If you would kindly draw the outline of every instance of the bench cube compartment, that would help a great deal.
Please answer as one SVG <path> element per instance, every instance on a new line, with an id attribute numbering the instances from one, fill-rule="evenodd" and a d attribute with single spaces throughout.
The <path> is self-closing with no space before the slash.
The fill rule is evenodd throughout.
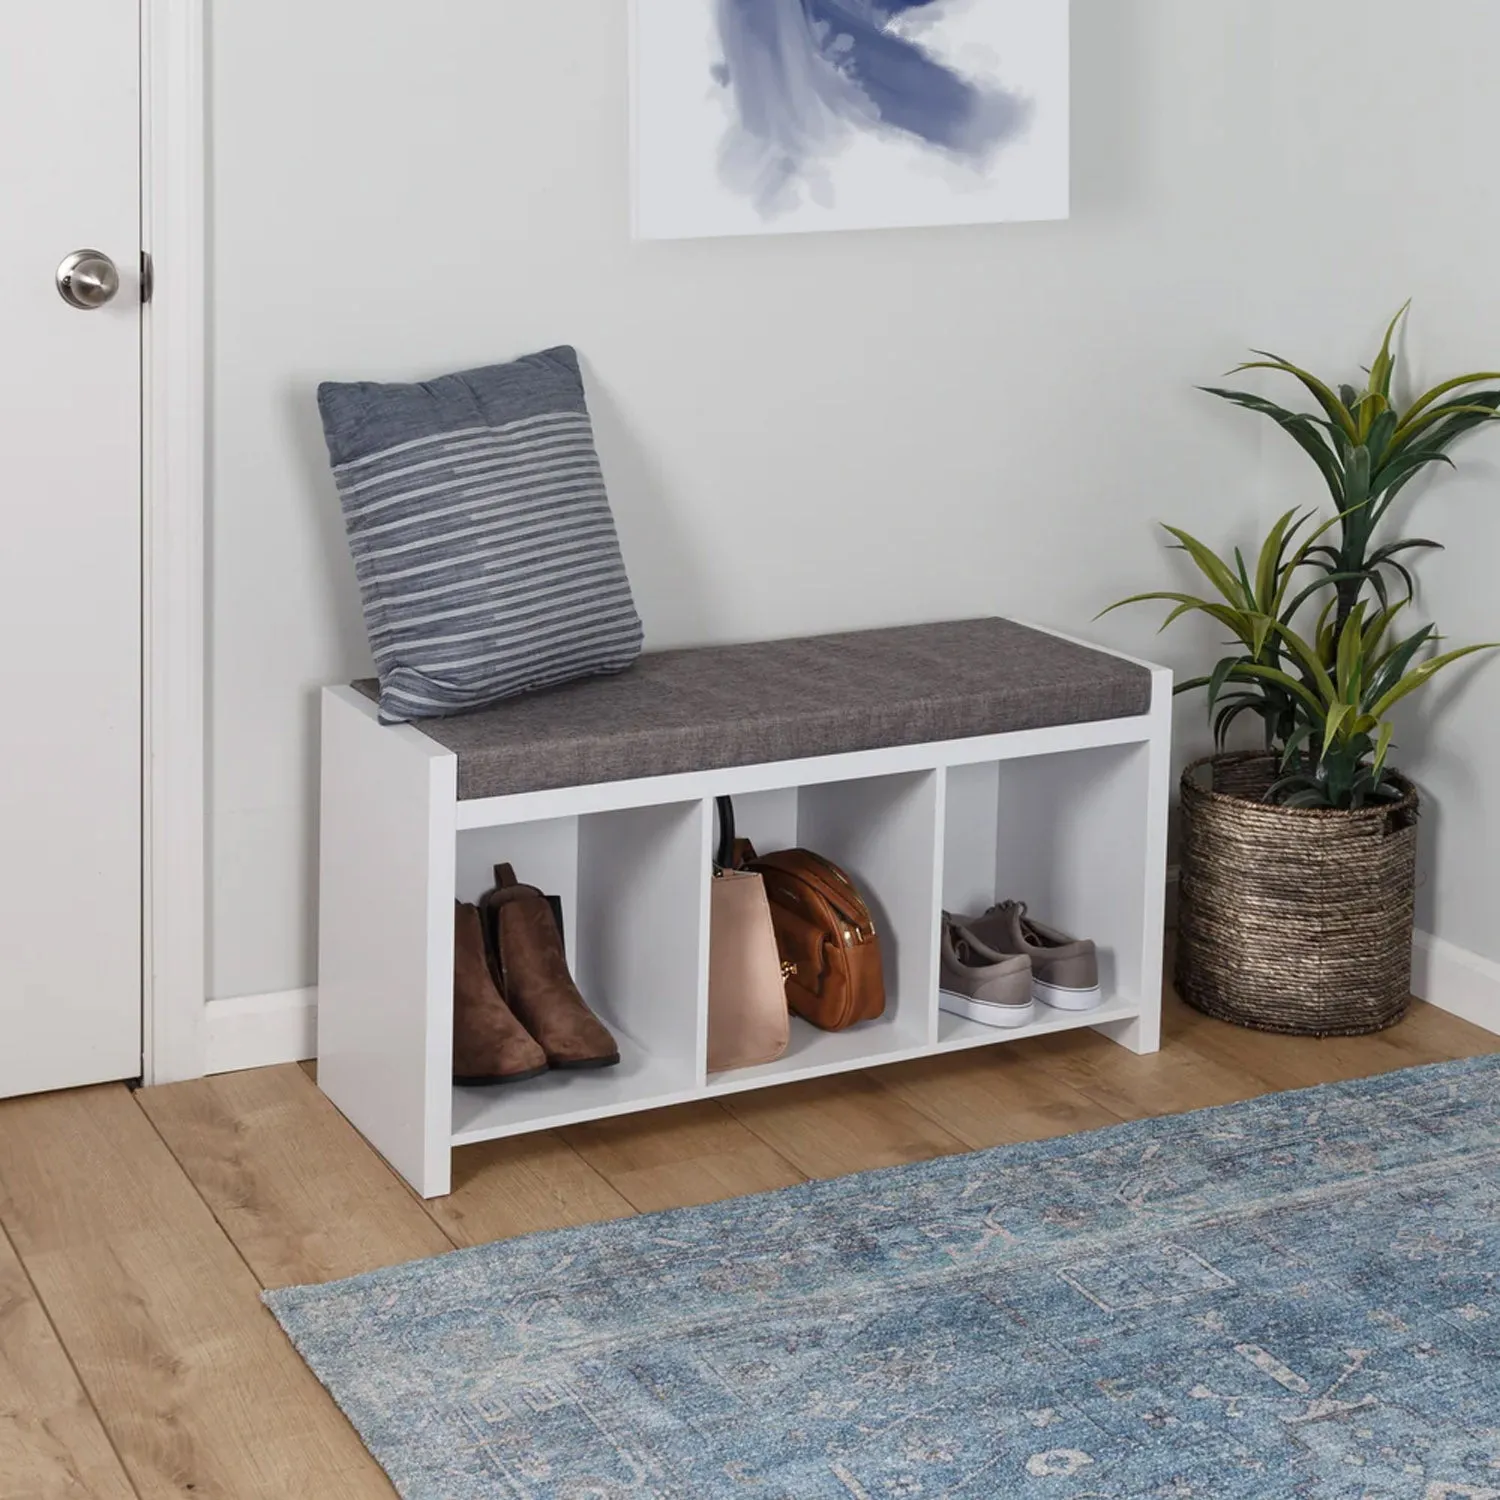
<path id="1" fill-rule="evenodd" d="M 710 1093 L 727 1093 L 848 1067 L 870 1065 L 927 1050 L 933 1039 L 936 933 L 932 921 L 937 888 L 936 812 L 940 790 L 940 772 L 927 770 L 762 791 L 734 798 L 737 834 L 750 838 L 759 852 L 800 846 L 817 851 L 846 870 L 871 909 L 880 943 L 886 988 L 886 1009 L 882 1017 L 842 1032 L 825 1032 L 793 1015 L 790 1046 L 782 1059 L 709 1076 Z"/>
<path id="2" fill-rule="evenodd" d="M 1001 619 L 644 657 L 638 668 L 454 720 L 383 726 L 367 690 L 338 686 L 323 693 L 318 1084 L 422 1196 L 449 1192 L 453 1149 L 477 1142 L 1073 1026 L 1093 1026 L 1137 1053 L 1158 1047 L 1172 674 Z M 764 851 L 801 844 L 843 865 L 871 904 L 882 944 L 888 999 L 883 1017 L 841 1033 L 824 1033 L 794 1018 L 788 1054 L 771 1064 L 709 1076 L 706 1070 L 709 907 L 717 796 L 734 797 L 738 830 Z M 482 895 L 498 862 L 562 900 L 570 963 L 583 994 L 620 1039 L 621 1065 L 486 1089 L 456 1088 L 451 1081 L 453 901 Z M 1107 1002 L 1098 1012 L 1049 1015 L 1021 1031 L 991 1031 L 938 1009 L 939 916 L 944 907 L 970 911 L 1010 897 L 1028 900 L 1038 918 L 1097 938 Z"/>
<path id="3" fill-rule="evenodd" d="M 1024 900 L 1030 915 L 1053 928 L 1096 941 L 1104 1006 L 1081 1017 L 1095 1025 L 1136 1020 L 1150 991 L 1159 986 L 1160 953 L 1147 917 L 1155 889 L 1140 876 L 1153 852 L 1158 814 L 1152 798 L 1153 748 L 1146 741 L 953 766 L 947 772 L 942 907 L 958 914 L 978 914 L 1000 901 Z M 938 1023 L 939 1046 L 985 1045 L 994 1038 L 987 1027 L 942 1011 Z M 1064 1028 L 1078 1021 L 1042 1008 L 1036 1023 L 1017 1034 Z"/>
<path id="4" fill-rule="evenodd" d="M 457 895 L 472 902 L 492 886 L 494 865 L 509 861 L 519 879 L 561 899 L 569 966 L 582 993 L 619 1042 L 621 1063 L 608 1069 L 553 1073 L 520 1084 L 489 1088 L 453 1087 L 453 1143 L 488 1139 L 689 1094 L 701 1086 L 704 1028 L 699 996 L 703 970 L 702 904 L 705 806 L 701 799 L 461 831 L 457 836 Z"/>

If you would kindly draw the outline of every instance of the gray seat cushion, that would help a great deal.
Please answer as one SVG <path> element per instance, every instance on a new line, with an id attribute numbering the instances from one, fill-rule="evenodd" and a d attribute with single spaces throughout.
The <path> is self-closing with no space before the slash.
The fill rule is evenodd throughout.
<path id="1" fill-rule="evenodd" d="M 458 754 L 459 798 L 465 799 L 948 740 L 1145 714 L 1151 703 L 1151 673 L 1143 667 L 1002 619 L 992 618 L 751 644 L 647 653 L 624 675 L 586 680 L 515 699 L 476 713 L 422 722 L 421 731 Z"/>

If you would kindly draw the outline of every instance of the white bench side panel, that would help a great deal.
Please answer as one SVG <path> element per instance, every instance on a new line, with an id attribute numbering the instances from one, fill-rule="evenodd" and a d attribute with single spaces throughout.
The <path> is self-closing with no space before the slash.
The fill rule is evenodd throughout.
<path id="1" fill-rule="evenodd" d="M 455 888 L 456 757 L 412 728 L 379 725 L 373 705 L 349 689 L 327 689 L 323 695 L 318 1039 L 319 1085 L 351 1122 L 424 1197 L 446 1195 L 450 1183 L 453 932 Z"/>
<path id="2" fill-rule="evenodd" d="M 1161 1044 L 1169 820 L 1172 785 L 1172 738 L 1175 676 L 1169 668 L 1153 667 L 1153 690 L 1145 795 L 1136 815 L 1143 819 L 1142 922 L 1140 1013 L 1134 1020 L 1103 1024 L 1096 1029 L 1138 1055 L 1159 1052 Z"/>

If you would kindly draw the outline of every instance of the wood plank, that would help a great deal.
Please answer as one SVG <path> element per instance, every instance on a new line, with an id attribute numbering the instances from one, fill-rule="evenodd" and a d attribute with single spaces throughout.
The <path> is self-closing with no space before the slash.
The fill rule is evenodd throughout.
<path id="1" fill-rule="evenodd" d="M 1188 1111 L 1255 1097 L 1268 1091 L 1265 1082 L 1251 1073 L 1194 1051 L 1190 1042 L 1176 1035 L 1168 1037 L 1159 1053 L 1138 1056 L 1091 1032 L 1068 1032 L 1014 1044 L 1017 1066 L 1036 1068 L 1057 1079 L 1122 1119 L 1136 1119 Z"/>
<path id="2" fill-rule="evenodd" d="M 573 1126 L 559 1132 L 563 1139 L 619 1193 L 641 1212 L 696 1205 L 787 1187 L 806 1180 L 803 1173 L 746 1128 L 714 1100 L 624 1118 Z"/>
<path id="3" fill-rule="evenodd" d="M 136 1100 L 264 1287 L 332 1280 L 451 1250 L 453 1244 L 404 1185 L 297 1065 L 289 1064 L 139 1091 Z"/>
<path id="4" fill-rule="evenodd" d="M 1500 1052 L 1500 1036 L 1420 1000 L 1415 1000 L 1408 1015 L 1401 1024 L 1383 1035 L 1385 1040 L 1408 1057 L 1413 1065 L 1495 1054 Z"/>
<path id="5" fill-rule="evenodd" d="M 1243 1028 L 1201 1014 L 1173 995 L 1166 1000 L 1173 1040 L 1219 1068 L 1234 1070 L 1259 1083 L 1259 1091 L 1288 1090 L 1367 1077 L 1455 1055 L 1437 1038 L 1444 1029 L 1425 1005 L 1391 1031 L 1360 1037 L 1298 1037 Z"/>
<path id="6" fill-rule="evenodd" d="M 1120 1116 L 1052 1074 L 1031 1065 L 1006 1045 L 942 1057 L 918 1059 L 880 1069 L 870 1075 L 882 1086 L 966 1144 L 976 1149 L 1053 1137 L 1119 1124 Z M 1092 1036 L 1093 1043 L 1112 1054 L 1122 1051 L 1112 1042 Z"/>
<path id="7" fill-rule="evenodd" d="M 809 1177 L 822 1178 L 929 1159 L 966 1150 L 965 1143 L 864 1074 L 853 1073 L 783 1085 L 776 1088 L 728 1096 L 722 1106 L 753 1133 Z"/>
<path id="8" fill-rule="evenodd" d="M 286 1500 L 290 1497 L 390 1497 L 393 1492 L 375 1462 L 259 1302 L 260 1286 L 131 1096 L 118 1085 L 0 1103 L 0 1215 L 141 1500 Z"/>
<path id="9" fill-rule="evenodd" d="M 455 1152 L 452 1195 L 426 1202 L 426 1209 L 456 1245 L 471 1246 L 524 1234 L 630 1216 L 636 1209 L 555 1133 L 544 1132 L 461 1148 Z"/>
<path id="10" fill-rule="evenodd" d="M 0 1500 L 131 1500 L 136 1495 L 8 1237 L 0 1230 Z"/>

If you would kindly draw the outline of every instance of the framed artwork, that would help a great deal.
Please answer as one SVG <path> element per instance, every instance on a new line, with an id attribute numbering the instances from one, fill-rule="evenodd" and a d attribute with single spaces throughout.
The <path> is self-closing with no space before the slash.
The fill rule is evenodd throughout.
<path id="1" fill-rule="evenodd" d="M 638 239 L 666 239 L 1067 218 L 1069 203 L 1069 0 L 632 0 L 634 225 Z"/>

